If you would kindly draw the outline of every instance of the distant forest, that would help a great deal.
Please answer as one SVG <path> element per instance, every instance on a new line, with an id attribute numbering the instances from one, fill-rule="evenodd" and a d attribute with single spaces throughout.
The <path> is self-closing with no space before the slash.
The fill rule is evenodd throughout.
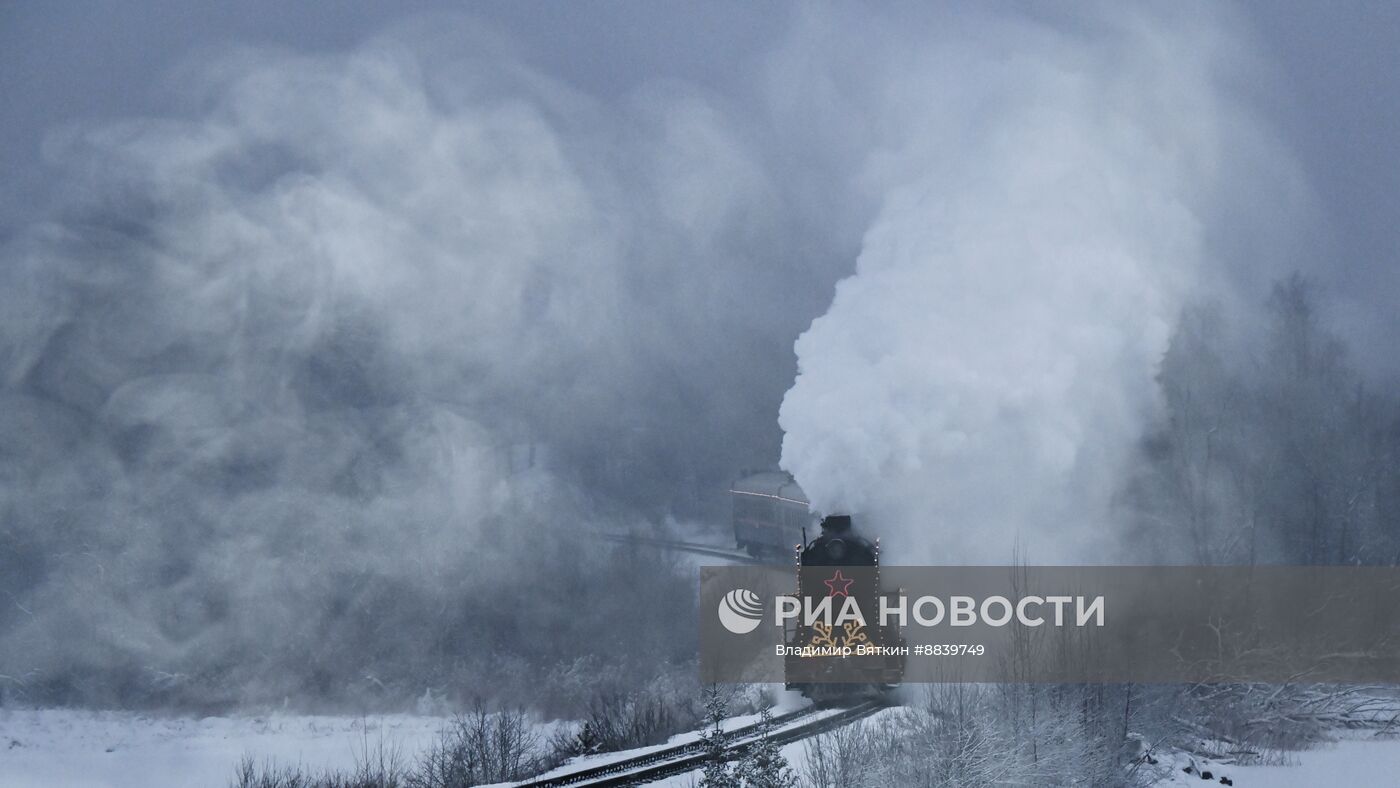
<path id="1" fill-rule="evenodd" d="M 1314 289 L 1306 278 L 1296 275 L 1273 286 L 1262 321 L 1247 325 L 1212 303 L 1185 309 L 1162 361 L 1158 379 L 1167 410 L 1162 424 L 1144 439 L 1142 459 L 1127 487 L 1123 502 L 1134 512 L 1130 540 L 1153 561 L 1206 564 L 1395 565 L 1400 557 L 1400 402 L 1392 391 L 1371 385 L 1349 359 L 1346 347 L 1321 316 Z"/>

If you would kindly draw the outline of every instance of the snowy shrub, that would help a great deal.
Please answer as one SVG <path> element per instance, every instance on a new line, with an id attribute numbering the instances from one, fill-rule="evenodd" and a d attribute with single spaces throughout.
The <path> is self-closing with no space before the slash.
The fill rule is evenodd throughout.
<path id="1" fill-rule="evenodd" d="M 327 770 L 318 771 L 267 762 L 259 764 L 247 756 L 237 766 L 230 788 L 458 788 L 523 779 L 550 767 L 552 763 L 541 757 L 537 736 L 524 713 L 515 709 L 490 713 L 483 704 L 478 704 L 470 713 L 459 715 L 441 732 L 438 740 L 414 763 L 407 762 L 397 749 L 367 742 L 356 756 L 355 767 L 349 771 Z"/>
<path id="2" fill-rule="evenodd" d="M 705 759 L 701 771 L 700 788 L 741 788 L 738 780 L 728 763 L 729 737 L 723 726 L 728 714 L 726 697 L 717 686 L 712 685 L 706 689 L 703 696 L 705 710 L 704 727 L 699 740 L 705 752 Z"/>
<path id="3" fill-rule="evenodd" d="M 760 710 L 759 728 L 762 738 L 746 750 L 743 757 L 733 771 L 743 788 L 797 788 L 798 779 L 781 751 L 781 747 L 769 737 L 773 730 L 773 720 L 770 708 L 765 707 Z"/>
<path id="4" fill-rule="evenodd" d="M 406 781 L 409 788 L 463 788 L 480 784 L 518 780 L 540 771 L 538 738 L 523 712 L 517 710 L 491 713 L 479 703 L 470 713 L 457 716 L 423 757 Z"/>
<path id="5" fill-rule="evenodd" d="M 867 725 L 856 723 L 810 738 L 804 743 L 805 761 L 802 774 L 806 784 L 812 788 L 875 788 L 884 784 L 876 773 L 877 744 L 875 735 Z"/>
<path id="6" fill-rule="evenodd" d="M 237 766 L 229 788 L 412 788 L 408 768 L 398 751 L 381 742 L 372 749 L 368 746 L 358 754 L 354 768 L 347 772 L 330 769 L 318 771 L 304 769 L 300 766 L 278 765 L 270 762 L 258 763 L 251 757 L 244 757 Z"/>
<path id="7" fill-rule="evenodd" d="M 760 740 L 743 748 L 738 763 L 730 763 L 736 753 L 731 747 L 731 737 L 724 727 L 724 723 L 730 716 L 732 699 L 749 697 L 744 691 L 712 685 L 703 692 L 703 704 L 705 709 L 704 726 L 699 740 L 706 754 L 698 783 L 699 788 L 796 788 L 799 780 L 790 767 L 779 746 L 767 738 L 773 729 L 773 720 L 769 706 L 761 707 L 758 726 L 761 736 Z"/>
<path id="8" fill-rule="evenodd" d="M 805 743 L 804 783 L 813 788 L 900 786 L 986 786 L 1012 784 L 1045 785 L 1132 785 L 1139 781 L 1136 773 L 1123 762 L 1121 741 L 1109 730 L 1122 725 L 1122 718 L 1114 718 L 1106 701 L 1121 697 L 1107 693 L 1099 697 L 1100 688 L 1081 685 L 1022 686 L 949 684 L 927 687 L 920 701 L 812 738 Z"/>
<path id="9" fill-rule="evenodd" d="M 699 719 L 692 703 L 669 692 L 668 688 L 654 685 L 645 689 L 626 693 L 614 691 L 594 694 L 585 719 L 570 741 L 562 742 L 564 754 L 569 755 L 617 751 L 660 743 L 677 733 L 693 729 Z"/>
<path id="10" fill-rule="evenodd" d="M 1332 732 L 1343 728 L 1392 726 L 1396 720 L 1395 705 L 1387 689 L 1342 686 L 1283 684 L 1216 684 L 1181 688 L 1172 734 L 1173 746 L 1211 759 L 1244 764 L 1278 764 L 1287 762 L 1287 752 L 1310 748 L 1331 738 Z"/>

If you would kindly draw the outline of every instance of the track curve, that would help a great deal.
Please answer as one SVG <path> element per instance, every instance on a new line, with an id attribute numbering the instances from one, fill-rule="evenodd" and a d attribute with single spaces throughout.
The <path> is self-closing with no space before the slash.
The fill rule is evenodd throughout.
<path id="1" fill-rule="evenodd" d="M 703 767 L 707 756 L 702 742 L 696 741 L 652 752 L 639 756 L 549 778 L 519 783 L 519 788 L 556 788 L 562 786 L 624 786 L 644 784 Z M 829 715 L 817 716 L 822 709 L 812 707 L 773 718 L 768 736 L 761 736 L 755 724 L 730 732 L 726 756 L 730 761 L 739 758 L 752 746 L 765 738 L 784 745 L 826 732 L 860 720 L 887 706 L 884 701 L 876 699 L 865 702 Z"/>

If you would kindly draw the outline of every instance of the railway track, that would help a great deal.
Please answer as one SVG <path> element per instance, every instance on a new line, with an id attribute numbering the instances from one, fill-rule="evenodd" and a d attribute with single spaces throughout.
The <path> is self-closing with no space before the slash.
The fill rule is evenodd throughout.
<path id="1" fill-rule="evenodd" d="M 625 544 L 633 544 L 683 552 L 724 559 L 735 563 L 752 564 L 764 563 L 744 552 L 738 550 L 658 538 L 625 534 L 613 534 L 597 532 L 597 536 L 606 541 Z"/>
<path id="2" fill-rule="evenodd" d="M 519 788 L 554 788 L 564 786 L 628 786 L 648 783 L 701 768 L 706 758 L 703 743 L 696 741 L 648 753 L 635 757 L 544 779 L 518 783 Z M 819 715 L 820 709 L 808 708 L 773 718 L 767 738 L 781 746 L 829 731 L 862 719 L 885 707 L 882 700 L 871 700 L 829 715 Z M 729 732 L 728 759 L 737 760 L 750 748 L 764 738 L 755 724 Z"/>

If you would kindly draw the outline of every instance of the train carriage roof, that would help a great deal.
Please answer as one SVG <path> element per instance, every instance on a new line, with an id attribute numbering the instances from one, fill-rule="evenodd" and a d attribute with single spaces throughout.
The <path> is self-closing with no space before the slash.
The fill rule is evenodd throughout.
<path id="1" fill-rule="evenodd" d="M 731 492 L 736 494 L 761 496 L 773 498 L 789 503 L 801 505 L 805 507 L 809 505 L 807 496 L 788 473 L 781 471 L 764 471 L 746 475 L 736 480 L 731 487 Z"/>

